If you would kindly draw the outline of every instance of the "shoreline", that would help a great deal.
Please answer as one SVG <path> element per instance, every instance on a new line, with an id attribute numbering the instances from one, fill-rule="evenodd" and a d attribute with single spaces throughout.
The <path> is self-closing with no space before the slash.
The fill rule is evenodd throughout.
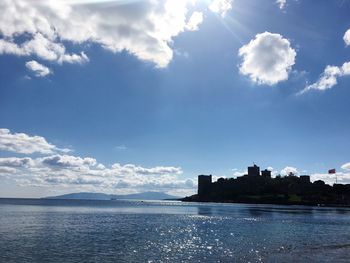
<path id="1" fill-rule="evenodd" d="M 293 206 L 317 207 L 349 208 L 350 208 L 350 205 L 342 204 L 328 204 L 316 203 L 298 202 L 300 203 L 292 202 L 264 202 L 244 201 L 222 200 L 196 200 L 186 197 L 184 198 L 168 200 L 147 200 L 125 199 L 120 199 L 117 201 L 136 201 L 140 202 L 149 201 L 175 201 L 183 203 L 187 202 L 188 203 L 199 203 L 206 204 L 204 203 L 223 204 L 236 204 L 259 205 L 270 205 Z M 32 200 L 39 201 L 79 201 L 77 202 L 95 201 L 99 202 L 100 201 L 104 202 L 107 201 L 116 201 L 114 200 L 88 199 L 60 199 L 32 198 L 0 197 L 0 200 L 11 200 L 16 201 L 14 200 L 34 201 Z"/>
<path id="2" fill-rule="evenodd" d="M 327 207 L 346 208 L 350 208 L 350 205 L 342 204 L 331 204 L 313 203 L 301 202 L 297 203 L 289 202 L 260 202 L 238 201 L 226 200 L 222 201 L 216 200 L 195 200 L 185 199 L 188 197 L 186 197 L 182 199 L 179 199 L 179 201 L 184 202 L 210 203 L 225 204 L 245 204 L 266 205 L 277 205 L 292 206 L 296 206 L 317 207 Z"/>

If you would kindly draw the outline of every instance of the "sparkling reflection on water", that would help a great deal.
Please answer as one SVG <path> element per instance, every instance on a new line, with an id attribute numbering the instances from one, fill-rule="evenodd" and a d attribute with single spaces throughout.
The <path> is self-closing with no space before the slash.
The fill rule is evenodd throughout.
<path id="1" fill-rule="evenodd" d="M 0 199 L 0 262 L 350 262 L 350 209 L 342 208 L 325 208 L 293 206 L 227 204 L 206 204 L 171 202 L 109 201 L 87 201 Z"/>

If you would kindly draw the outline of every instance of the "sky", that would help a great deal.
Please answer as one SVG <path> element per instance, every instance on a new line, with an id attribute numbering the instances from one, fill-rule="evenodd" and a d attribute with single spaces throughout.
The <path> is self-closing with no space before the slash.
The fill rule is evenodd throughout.
<path id="1" fill-rule="evenodd" d="M 310 174 L 312 180 L 323 180 L 330 184 L 335 183 L 335 176 L 326 174 L 329 169 L 336 168 L 339 183 L 350 183 L 350 103 L 350 0 L 322 0 L 314 1 L 292 0 L 67 0 L 2 0 L 0 4 L 0 135 L 0 197 L 39 197 L 85 191 L 123 194 L 147 191 L 160 191 L 180 196 L 196 193 L 198 174 L 212 174 L 215 178 L 240 176 L 246 172 L 246 167 L 255 163 L 277 174 Z"/>

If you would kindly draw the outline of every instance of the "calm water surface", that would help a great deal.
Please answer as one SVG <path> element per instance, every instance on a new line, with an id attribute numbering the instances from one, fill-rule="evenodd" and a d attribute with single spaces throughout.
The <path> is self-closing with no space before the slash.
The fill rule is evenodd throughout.
<path id="1" fill-rule="evenodd" d="M 0 199 L 0 262 L 178 262 L 350 262 L 350 209 L 340 208 L 324 208 L 293 206 L 231 204 L 206 204 L 154 201 L 155 202 L 126 201 L 39 200 L 32 199 Z"/>

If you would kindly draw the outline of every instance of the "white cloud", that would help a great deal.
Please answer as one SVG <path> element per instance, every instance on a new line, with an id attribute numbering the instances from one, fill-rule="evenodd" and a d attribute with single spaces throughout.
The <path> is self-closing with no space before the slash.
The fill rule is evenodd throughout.
<path id="1" fill-rule="evenodd" d="M 31 136 L 24 133 L 12 133 L 7 129 L 0 129 L 0 150 L 26 154 L 38 153 L 45 154 L 50 154 L 56 151 L 65 152 L 71 151 L 68 149 L 61 149 L 52 144 L 48 143 L 44 137 L 38 136 Z"/>
<path id="2" fill-rule="evenodd" d="M 173 51 L 171 46 L 173 38 L 182 32 L 195 29 L 195 23 L 199 24 L 199 13 L 192 19 L 191 26 L 186 24 L 188 20 L 188 7 L 194 1 L 186 0 L 177 1 L 169 0 L 121 1 L 105 2 L 105 1 L 90 3 L 86 1 L 70 1 L 40 0 L 36 1 L 26 0 L 2 0 L 0 4 L 0 9 L 3 13 L 0 17 L 0 33 L 3 37 L 0 41 L 0 54 L 11 54 L 25 56 L 36 56 L 42 59 L 58 62 L 79 63 L 87 62 L 88 58 L 83 52 L 75 53 L 66 52 L 66 43 L 79 44 L 93 42 L 113 52 L 126 51 L 140 59 L 153 62 L 157 67 L 166 67 L 173 57 Z M 17 41 L 19 36 L 23 36 L 24 42 Z"/>
<path id="3" fill-rule="evenodd" d="M 193 31 L 198 30 L 199 25 L 203 22 L 203 13 L 195 11 L 191 16 L 186 26 L 186 29 Z"/>
<path id="4" fill-rule="evenodd" d="M 233 176 L 235 178 L 242 176 L 247 174 L 247 171 L 242 171 L 236 170 L 238 171 L 234 171 Z"/>
<path id="5" fill-rule="evenodd" d="M 119 145 L 115 147 L 113 147 L 117 150 L 126 150 L 129 148 L 127 146 L 123 145 Z"/>
<path id="6" fill-rule="evenodd" d="M 70 63 L 84 63 L 90 61 L 84 52 L 82 52 L 79 54 L 68 54 L 65 47 L 60 43 L 56 43 L 44 36 L 40 33 L 36 33 L 31 40 L 29 40 L 19 45 L 9 40 L 0 39 L 0 54 L 10 54 L 20 56 L 32 56 L 34 55 L 41 59 L 51 61 L 55 61 L 60 64 L 65 62 Z"/>
<path id="7" fill-rule="evenodd" d="M 81 55 L 73 54 L 67 54 L 64 46 L 60 43 L 56 43 L 50 40 L 44 36 L 40 33 L 36 33 L 32 39 L 22 44 L 20 48 L 24 50 L 24 53 L 29 55 L 36 54 L 39 58 L 51 61 L 56 61 L 59 63 L 67 62 L 70 63 L 81 63 L 89 61 L 87 57 L 82 51 Z"/>
<path id="8" fill-rule="evenodd" d="M 346 163 L 341 166 L 341 170 L 342 169 L 350 171 L 350 162 Z"/>
<path id="9" fill-rule="evenodd" d="M 297 168 L 288 166 L 284 168 L 283 168 L 280 173 L 281 175 L 285 176 L 290 174 L 291 173 L 295 174 L 293 175 L 298 175 L 299 173 Z"/>
<path id="10" fill-rule="evenodd" d="M 50 69 L 47 67 L 41 64 L 34 60 L 30 61 L 25 63 L 27 64 L 25 64 L 28 69 L 34 72 L 34 74 L 38 77 L 42 77 L 46 76 L 51 73 Z"/>
<path id="11" fill-rule="evenodd" d="M 0 150 L 28 154 L 39 153 L 47 155 L 40 157 L 0 157 L 0 176 L 14 181 L 21 186 L 38 186 L 59 189 L 67 189 L 70 191 L 82 191 L 87 190 L 96 191 L 126 193 L 154 190 L 172 193 L 181 192 L 193 193 L 197 182 L 191 178 L 181 178 L 183 172 L 180 167 L 170 166 L 163 166 L 145 167 L 133 164 L 125 164 L 115 163 L 111 165 L 106 165 L 97 162 L 95 158 L 89 157 L 82 157 L 65 154 L 56 154 L 67 150 L 61 149 L 52 144 L 48 143 L 45 138 L 38 136 L 32 136 L 22 133 L 12 133 L 7 129 L 0 129 Z"/>
<path id="12" fill-rule="evenodd" d="M 336 85 L 339 77 L 344 77 L 342 76 L 350 75 L 350 60 L 349 62 L 345 62 L 341 67 L 328 65 L 320 77 L 316 82 L 308 86 L 298 94 L 302 94 L 308 91 L 313 90 L 321 90 L 321 91 L 325 90 L 330 89 Z"/>
<path id="13" fill-rule="evenodd" d="M 83 158 L 67 155 L 55 155 L 53 156 L 45 157 L 40 159 L 39 158 L 40 162 L 48 166 L 53 167 L 66 168 L 84 166 L 95 166 L 97 163 L 95 159 L 87 157 L 88 158 Z"/>
<path id="14" fill-rule="evenodd" d="M 88 157 L 82 158 L 82 157 L 67 155 L 54 155 L 33 159 L 28 157 L 24 158 L 12 157 L 4 158 L 0 158 L 0 175 L 14 180 L 18 183 L 24 186 L 33 186 L 71 188 L 83 190 L 88 188 L 98 191 L 103 191 L 112 192 L 118 190 L 129 192 L 154 190 L 165 191 L 193 190 L 195 186 L 195 181 L 190 178 L 179 179 L 179 177 L 182 173 L 182 169 L 178 167 L 168 166 L 159 166 L 148 168 L 130 164 L 123 165 L 116 163 L 108 167 L 97 162 L 94 158 Z"/>
<path id="15" fill-rule="evenodd" d="M 320 90 L 322 91 L 330 89 L 334 87 L 338 82 L 338 78 L 341 77 L 345 76 L 350 75 L 350 61 L 346 61 L 342 66 L 339 66 L 327 65 L 324 71 L 316 82 L 312 84 L 305 87 L 302 91 L 297 94 L 299 95 L 303 94 L 306 92 L 312 90 Z M 344 35 L 343 38 L 346 45 L 350 45 L 350 29 L 348 29 Z"/>
<path id="16" fill-rule="evenodd" d="M 0 175 L 3 174 L 3 175 L 7 175 L 16 173 L 17 170 L 15 168 L 7 167 L 1 167 L 0 165 Z"/>
<path id="17" fill-rule="evenodd" d="M 276 2 L 279 6 L 280 9 L 284 9 L 286 5 L 287 0 L 276 0 Z"/>
<path id="18" fill-rule="evenodd" d="M 31 158 L 27 157 L 23 158 L 11 157 L 7 157 L 5 158 L 0 158 L 0 166 L 3 167 L 15 167 L 19 168 L 26 167 L 33 165 L 33 162 Z"/>
<path id="19" fill-rule="evenodd" d="M 217 13 L 224 17 L 228 11 L 232 9 L 232 6 L 233 0 L 213 0 L 209 6 L 209 8 L 212 12 Z"/>
<path id="20" fill-rule="evenodd" d="M 112 165 L 112 169 L 120 174 L 133 174 L 135 173 L 145 175 L 150 175 L 175 174 L 181 174 L 182 172 L 181 168 L 177 167 L 167 167 L 159 166 L 152 168 L 144 168 L 140 166 L 136 166 L 132 164 L 120 165 L 122 164 L 117 163 Z"/>
<path id="21" fill-rule="evenodd" d="M 240 73 L 249 76 L 252 81 L 259 84 L 274 85 L 281 81 L 288 80 L 288 75 L 292 67 L 295 63 L 296 51 L 291 47 L 290 42 L 281 35 L 268 32 L 264 32 L 256 35 L 250 42 L 239 49 L 239 56 L 241 56 L 243 60 L 240 66 Z"/>
<path id="22" fill-rule="evenodd" d="M 11 54 L 21 56 L 29 55 L 24 49 L 20 47 L 15 43 L 2 39 L 0 39 L 0 55 L 5 54 Z"/>
<path id="23" fill-rule="evenodd" d="M 321 180 L 325 182 L 326 184 L 333 185 L 337 180 L 337 183 L 342 184 L 350 184 L 350 173 L 337 172 L 337 175 L 333 174 L 319 173 L 315 173 L 311 175 L 311 181 Z"/>
<path id="24" fill-rule="evenodd" d="M 343 37 L 343 39 L 345 43 L 347 46 L 350 45 L 350 29 L 348 29 L 345 33 Z"/>

